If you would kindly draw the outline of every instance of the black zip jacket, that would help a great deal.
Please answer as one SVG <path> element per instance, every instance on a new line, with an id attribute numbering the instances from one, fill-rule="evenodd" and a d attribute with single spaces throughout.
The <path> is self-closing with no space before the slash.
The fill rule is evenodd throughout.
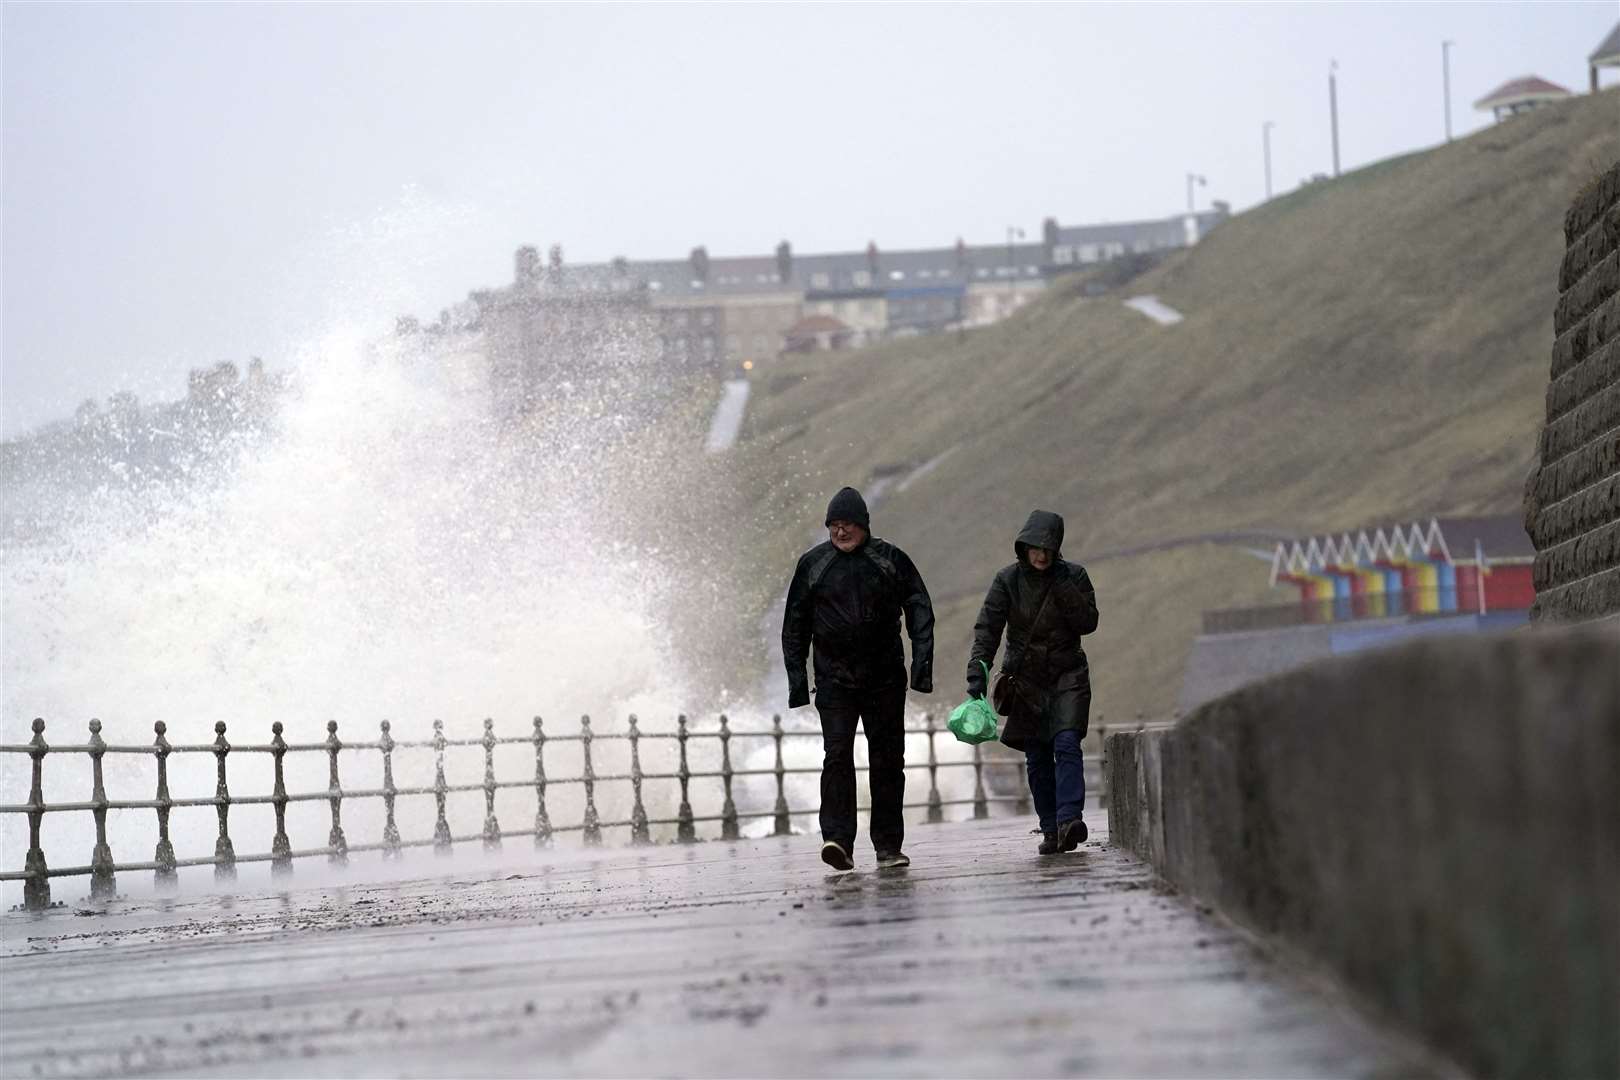
<path id="1" fill-rule="evenodd" d="M 788 679 L 790 709 L 810 703 L 810 685 L 805 669 L 813 644 L 816 693 L 866 692 L 905 684 L 906 676 L 900 624 L 903 615 L 912 650 L 910 688 L 921 693 L 932 693 L 934 617 L 928 591 L 912 560 L 896 546 L 872 536 L 852 553 L 841 552 L 828 540 L 800 557 L 787 596 L 782 632 L 782 647 Z"/>

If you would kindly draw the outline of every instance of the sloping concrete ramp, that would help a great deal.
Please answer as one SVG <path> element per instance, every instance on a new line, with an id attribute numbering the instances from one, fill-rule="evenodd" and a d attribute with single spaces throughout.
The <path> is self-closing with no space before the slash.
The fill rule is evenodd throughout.
<path id="1" fill-rule="evenodd" d="M 710 453 L 722 452 L 730 449 L 735 445 L 745 413 L 752 385 L 746 380 L 729 380 L 724 384 L 722 396 L 716 407 L 706 441 L 706 450 Z"/>
<path id="2" fill-rule="evenodd" d="M 910 828 L 911 870 L 877 874 L 863 839 L 854 874 L 830 876 L 811 837 L 590 853 L 511 850 L 513 865 L 409 882 L 297 891 L 278 896 L 116 904 L 113 913 L 78 919 L 72 909 L 1 917 L 0 1072 L 14 1077 L 158 1074 L 200 1076 L 948 1076 L 1267 1077 L 1435 1075 L 1436 1064 L 1260 955 L 1248 940 L 1158 885 L 1143 862 L 1094 838 L 1076 855 L 1039 859 L 1027 816 Z"/>

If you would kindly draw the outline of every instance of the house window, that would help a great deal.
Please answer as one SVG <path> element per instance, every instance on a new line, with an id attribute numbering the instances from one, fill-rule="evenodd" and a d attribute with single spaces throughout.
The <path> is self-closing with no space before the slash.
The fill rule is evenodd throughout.
<path id="1" fill-rule="evenodd" d="M 1053 254 L 1055 263 L 1061 265 L 1068 265 L 1073 263 L 1074 259 L 1074 250 L 1071 246 L 1063 245 L 1054 248 Z"/>
<path id="2" fill-rule="evenodd" d="M 754 339 L 754 343 L 756 350 L 763 351 L 767 348 L 767 338 L 763 335 L 757 335 Z"/>
<path id="3" fill-rule="evenodd" d="M 854 272 L 853 277 L 853 282 L 856 287 L 866 287 L 871 286 L 872 276 L 869 270 L 859 270 Z"/>
<path id="4" fill-rule="evenodd" d="M 933 274 L 932 270 L 926 269 L 919 271 L 918 276 L 921 279 L 928 279 L 932 278 Z"/>
<path id="5" fill-rule="evenodd" d="M 725 340 L 727 350 L 734 353 L 740 346 L 739 338 L 736 334 L 726 336 Z"/>
<path id="6" fill-rule="evenodd" d="M 660 291 L 663 287 L 662 282 L 653 279 L 649 284 L 650 289 L 654 291 Z"/>
<path id="7" fill-rule="evenodd" d="M 714 313 L 711 311 L 703 311 L 700 315 L 700 325 L 704 327 L 711 327 L 714 323 Z"/>
<path id="8" fill-rule="evenodd" d="M 980 278 L 985 278 L 989 276 L 988 270 L 984 268 L 978 268 L 975 275 Z"/>
<path id="9" fill-rule="evenodd" d="M 830 276 L 824 272 L 818 272 L 811 275 L 811 283 L 813 288 L 824 289 L 830 287 Z"/>
<path id="10" fill-rule="evenodd" d="M 891 280 L 896 281 L 904 280 L 905 276 L 903 271 L 895 270 L 890 272 L 889 276 Z"/>

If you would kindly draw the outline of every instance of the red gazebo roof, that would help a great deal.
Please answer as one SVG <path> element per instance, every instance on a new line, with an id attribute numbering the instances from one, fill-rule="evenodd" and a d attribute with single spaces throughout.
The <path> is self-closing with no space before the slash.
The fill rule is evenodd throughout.
<path id="1" fill-rule="evenodd" d="M 1482 110 L 1501 108 L 1519 104 L 1545 102 L 1570 96 L 1570 90 L 1536 76 L 1530 75 L 1510 80 L 1476 102 L 1474 108 Z"/>

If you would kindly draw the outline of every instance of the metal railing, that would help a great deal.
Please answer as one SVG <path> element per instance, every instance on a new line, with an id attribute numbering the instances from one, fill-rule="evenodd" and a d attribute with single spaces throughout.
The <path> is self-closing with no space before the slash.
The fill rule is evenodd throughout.
<path id="1" fill-rule="evenodd" d="M 531 836 L 536 847 L 546 847 L 557 833 L 579 832 L 585 844 L 601 844 L 604 830 L 627 828 L 631 844 L 651 844 L 653 826 L 674 826 L 674 842 L 697 842 L 699 823 L 718 822 L 721 840 L 739 840 L 742 820 L 771 818 L 774 836 L 791 835 L 791 817 L 817 808 L 789 808 L 786 776 L 821 772 L 820 766 L 790 767 L 784 764 L 783 745 L 786 738 L 821 738 L 819 730 L 787 731 L 775 715 L 769 730 L 733 730 L 723 714 L 715 730 L 695 731 L 682 714 L 674 732 L 642 732 L 636 715 L 630 715 L 625 733 L 593 733 L 589 716 L 582 717 L 576 734 L 548 734 L 537 716 L 528 735 L 496 736 L 492 719 L 485 719 L 481 738 L 446 738 L 442 720 L 433 720 L 431 740 L 396 740 L 386 719 L 375 741 L 344 742 L 331 720 L 323 742 L 287 743 L 282 722 L 273 723 L 268 744 L 231 745 L 225 721 L 215 723 L 213 743 L 170 745 L 162 720 L 153 725 L 157 737 L 150 745 L 115 745 L 104 742 L 100 719 L 91 719 L 86 744 L 53 746 L 45 740 L 46 721 L 35 718 L 27 745 L 0 745 L 0 754 L 26 754 L 32 762 L 31 790 L 26 804 L 0 805 L 0 814 L 26 814 L 30 841 L 23 870 L 0 870 L 0 881 L 22 881 L 26 911 L 51 907 L 51 878 L 89 875 L 91 901 L 114 898 L 117 873 L 151 871 L 158 890 L 175 889 L 181 867 L 212 866 L 216 882 L 234 881 L 239 863 L 269 862 L 273 878 L 290 875 L 297 859 L 325 856 L 331 865 L 344 866 L 352 853 L 378 851 L 386 859 L 400 858 L 406 848 L 428 847 L 445 856 L 459 843 L 481 842 L 485 850 L 498 850 L 505 839 Z M 927 736 L 927 760 L 903 766 L 907 771 L 927 769 L 930 785 L 925 801 L 905 803 L 908 809 L 925 809 L 928 823 L 943 822 L 946 806 L 971 805 L 973 818 L 988 818 L 991 802 L 1012 802 L 1028 813 L 1028 795 L 991 795 L 984 784 L 985 758 L 979 745 L 968 760 L 940 761 L 935 740 L 944 730 L 927 713 L 922 726 L 906 726 L 905 733 Z M 45 814 L 88 811 L 93 816 L 96 836 L 89 864 L 51 868 L 39 839 Z M 107 838 L 107 813 L 113 810 L 152 810 L 156 815 L 157 839 L 152 860 L 115 863 Z M 155 796 L 148 800 L 109 799 L 104 782 L 103 759 L 108 754 L 149 755 L 155 759 Z M 218 830 L 213 857 L 177 858 L 170 836 L 171 811 L 206 807 L 216 810 Z M 43 792 L 43 771 L 48 756 L 88 754 L 92 780 L 88 801 L 46 802 Z M 176 755 L 213 755 L 218 780 L 212 797 L 173 798 L 169 789 L 169 759 Z M 271 805 L 276 828 L 267 852 L 238 855 L 230 831 L 230 811 L 245 805 Z M 326 802 L 331 826 L 324 846 L 294 848 L 285 826 L 289 803 Z M 272 788 L 268 795 L 231 795 L 227 759 L 242 754 L 270 756 Z M 379 841 L 351 845 L 341 822 L 344 802 L 380 799 L 385 819 Z M 325 790 L 288 793 L 284 765 L 288 754 L 326 754 L 329 780 Z M 536 811 L 532 828 L 503 829 L 496 816 L 496 795 L 499 790 L 533 787 Z M 394 814 L 398 798 L 433 797 L 435 820 L 432 837 L 405 839 Z M 477 833 L 454 834 L 447 815 L 447 795 L 482 791 L 485 817 Z M 365 751 L 381 754 L 381 787 L 344 790 L 339 761 Z M 482 747 L 484 768 L 482 782 L 449 784 L 444 766 L 448 747 Z M 435 769 L 433 784 L 400 786 L 394 783 L 394 754 L 431 750 Z M 769 809 L 738 810 L 732 789 L 735 778 L 774 776 L 775 800 Z M 533 778 L 497 780 L 495 768 L 496 746 L 531 745 L 535 756 Z M 577 823 L 554 825 L 547 810 L 548 788 L 578 784 L 583 794 L 583 814 Z M 774 764 L 768 768 L 734 768 L 731 758 L 732 739 L 774 741 Z M 649 818 L 643 795 L 644 783 L 678 781 L 679 803 L 674 817 Z M 624 820 L 603 820 L 596 805 L 598 784 L 629 784 L 632 810 Z M 675 740 L 679 766 L 672 772 L 643 771 L 641 745 L 647 740 Z M 575 776 L 548 776 L 545 748 L 558 742 L 579 744 L 582 766 Z M 689 790 L 694 779 L 720 779 L 725 797 L 719 814 L 694 814 Z M 628 742 L 629 772 L 598 774 L 593 761 L 594 743 Z M 974 777 L 972 797 L 943 799 L 938 784 L 939 769 L 972 768 Z M 700 739 L 718 740 L 719 769 L 695 772 L 689 765 L 688 742 Z M 1106 776 L 1099 759 L 1093 764 L 1099 778 Z"/>
<path id="2" fill-rule="evenodd" d="M 1480 613 L 1469 590 L 1453 588 L 1418 589 L 1301 600 L 1285 604 L 1204 611 L 1202 615 L 1202 631 L 1205 635 L 1384 618 L 1433 618 Z M 1515 604 L 1497 610 L 1523 610 L 1527 605 Z"/>

